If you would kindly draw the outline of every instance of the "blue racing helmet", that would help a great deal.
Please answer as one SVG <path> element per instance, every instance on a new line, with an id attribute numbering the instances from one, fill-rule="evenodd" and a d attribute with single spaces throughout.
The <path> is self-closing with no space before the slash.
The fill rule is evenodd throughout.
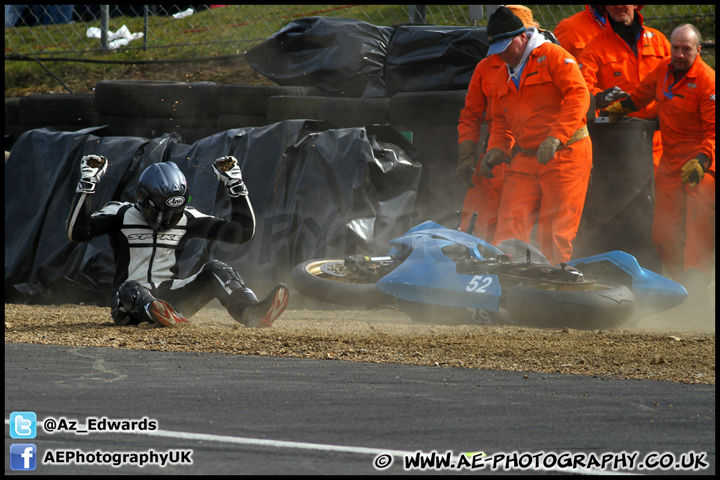
<path id="1" fill-rule="evenodd" d="M 153 230 L 166 230 L 175 226 L 181 219 L 189 198 L 189 191 L 186 178 L 177 165 L 172 162 L 161 162 L 150 166 L 141 174 L 137 190 L 137 203 L 146 220 Z"/>

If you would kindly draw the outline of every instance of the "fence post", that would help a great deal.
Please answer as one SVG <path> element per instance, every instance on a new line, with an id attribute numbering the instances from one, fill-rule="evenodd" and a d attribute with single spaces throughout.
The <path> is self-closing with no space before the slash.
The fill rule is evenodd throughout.
<path id="1" fill-rule="evenodd" d="M 486 14 L 488 19 L 489 19 L 492 14 L 502 5 L 485 5 Z"/>
<path id="2" fill-rule="evenodd" d="M 144 13 L 143 34 L 143 51 L 147 51 L 147 37 L 148 17 L 149 5 L 144 5 L 143 8 Z"/>
<path id="3" fill-rule="evenodd" d="M 101 15 L 101 49 L 107 53 L 109 51 L 108 42 L 109 16 L 109 5 L 100 5 Z"/>
<path id="4" fill-rule="evenodd" d="M 410 12 L 409 24 L 426 24 L 426 5 L 410 5 Z"/>
<path id="5" fill-rule="evenodd" d="M 482 20 L 484 15 L 483 10 L 483 5 L 468 5 L 469 13 L 471 22 L 471 26 L 476 27 L 478 23 Z"/>

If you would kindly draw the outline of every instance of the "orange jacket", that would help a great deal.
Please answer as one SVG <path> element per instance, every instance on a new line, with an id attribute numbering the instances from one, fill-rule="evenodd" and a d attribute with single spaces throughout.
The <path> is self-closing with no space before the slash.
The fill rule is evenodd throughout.
<path id="1" fill-rule="evenodd" d="M 643 31 L 637 42 L 637 57 L 628 44 L 609 26 L 589 42 L 578 59 L 581 71 L 587 83 L 590 93 L 594 95 L 606 89 L 616 86 L 627 92 L 631 91 L 641 80 L 658 66 L 664 58 L 670 55 L 670 44 L 662 32 L 652 28 L 643 27 Z M 653 102 L 641 110 L 630 115 L 632 117 L 648 119 L 657 117 L 657 105 Z M 643 20 L 642 14 L 636 13 L 642 26 Z"/>
<path id="2" fill-rule="evenodd" d="M 560 46 L 547 42 L 538 46 L 530 53 L 521 75 L 519 92 L 505 67 L 501 68 L 496 78 L 496 90 L 492 108 L 493 123 L 488 148 L 500 148 L 507 152 L 512 145 L 512 137 L 524 149 L 536 148 L 549 136 L 557 137 L 564 145 L 574 133 L 586 123 L 586 116 L 590 103 L 589 92 L 577 64 L 570 54 Z"/>
<path id="3" fill-rule="evenodd" d="M 577 59 L 589 41 L 604 30 L 607 25 L 606 18 L 599 19 L 590 5 L 585 5 L 585 10 L 577 13 L 567 18 L 560 21 L 553 32 L 560 43 L 560 45 L 573 55 Z"/>
<path id="4" fill-rule="evenodd" d="M 670 57 L 666 58 L 656 69 L 644 78 L 633 92 L 629 92 L 636 107 L 641 108 L 656 100 L 658 105 L 663 148 L 663 161 L 669 162 L 673 170 L 679 171 L 686 161 L 703 152 L 711 161 L 710 171 L 715 172 L 715 71 L 706 64 L 698 55 L 687 73 L 674 85 L 673 69 Z"/>
<path id="5" fill-rule="evenodd" d="M 504 62 L 495 54 L 480 61 L 475 69 L 469 85 L 464 107 L 460 114 L 458 128 L 459 144 L 466 140 L 471 140 L 477 143 L 479 139 L 481 126 L 483 120 L 487 123 L 489 132 L 492 124 L 491 110 L 492 97 L 495 89 L 495 78 L 499 69 L 505 66 Z"/>

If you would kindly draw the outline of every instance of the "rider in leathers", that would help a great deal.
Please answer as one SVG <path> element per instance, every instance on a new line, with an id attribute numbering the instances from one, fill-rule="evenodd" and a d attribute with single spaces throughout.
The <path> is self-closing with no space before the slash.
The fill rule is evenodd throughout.
<path id="1" fill-rule="evenodd" d="M 232 213 L 229 221 L 206 215 L 188 205 L 189 191 L 185 176 L 173 162 L 154 163 L 144 171 L 139 180 L 136 203 L 111 201 L 93 215 L 88 215 L 89 201 L 108 166 L 108 160 L 103 156 L 87 155 L 81 159 L 81 177 L 66 226 L 68 238 L 74 242 L 87 241 L 99 235 L 108 234 L 115 258 L 116 268 L 110 314 L 117 325 L 135 325 L 145 322 L 166 326 L 183 323 L 211 300 L 217 298 L 235 320 L 249 327 L 269 327 L 288 305 L 288 291 L 285 285 L 279 283 L 261 303 L 233 268 L 216 259 L 208 262 L 193 276 L 181 280 L 177 275 L 177 261 L 189 238 L 200 238 L 240 244 L 252 239 L 255 229 L 255 218 L 237 160 L 233 157 L 223 157 L 213 162 L 213 172 L 225 184 L 231 197 Z"/>

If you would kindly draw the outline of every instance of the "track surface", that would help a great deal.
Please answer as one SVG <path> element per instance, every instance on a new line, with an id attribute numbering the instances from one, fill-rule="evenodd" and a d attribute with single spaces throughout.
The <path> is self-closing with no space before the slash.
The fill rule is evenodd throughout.
<path id="1" fill-rule="evenodd" d="M 47 465 L 39 462 L 35 474 L 378 474 L 372 462 L 383 450 L 394 454 L 394 463 L 382 473 L 403 473 L 403 452 L 484 452 L 490 455 L 502 452 L 639 452 L 639 459 L 652 452 L 673 452 L 677 458 L 688 451 L 706 452 L 707 469 L 694 473 L 715 474 L 715 386 L 653 381 L 609 380 L 593 377 L 514 372 L 239 355 L 138 351 L 102 348 L 5 343 L 5 392 L 6 452 L 13 443 L 35 443 L 41 458 L 48 450 L 77 449 L 87 452 L 192 450 L 192 465 L 163 466 Z M 158 428 L 153 435 L 123 433 L 47 434 L 40 427 L 34 440 L 11 440 L 8 419 L 13 411 L 35 411 L 39 420 L 64 417 L 85 424 L 88 417 L 157 420 Z M 640 473 L 681 473 L 676 470 L 636 471 Z M 604 473 L 580 468 L 575 473 Z M 5 473 L 12 473 L 7 453 Z"/>

